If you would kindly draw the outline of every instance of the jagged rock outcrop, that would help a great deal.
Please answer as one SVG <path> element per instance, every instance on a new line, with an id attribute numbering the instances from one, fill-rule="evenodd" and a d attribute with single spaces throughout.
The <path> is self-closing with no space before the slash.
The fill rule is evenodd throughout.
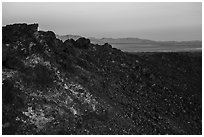
<path id="1" fill-rule="evenodd" d="M 102 46 L 104 46 L 111 49 L 112 47 L 110 44 L 106 43 Z"/>
<path id="2" fill-rule="evenodd" d="M 202 134 L 202 63 L 201 53 L 139 53 L 135 54 L 125 53 L 118 49 L 113 48 L 107 43 L 101 46 L 92 44 L 87 38 L 80 38 L 77 40 L 67 40 L 64 42 L 56 38 L 55 34 L 50 31 L 45 32 L 38 31 L 37 24 L 30 25 L 24 24 L 16 24 L 3 27 L 2 60 L 2 100 L 3 104 L 2 109 L 2 128 L 3 134 L 107 134 Z"/>
<path id="3" fill-rule="evenodd" d="M 90 44 L 90 40 L 83 37 L 81 38 L 80 38 L 76 40 L 76 45 L 75 43 L 76 47 L 83 49 L 87 49 L 88 48 Z"/>
<path id="4" fill-rule="evenodd" d="M 23 24 L 14 24 L 12 25 L 7 25 L 7 26 L 2 28 L 2 37 L 3 43 L 10 43 L 15 42 L 19 40 L 23 41 L 23 40 L 27 39 L 26 40 L 32 36 L 30 35 L 33 35 L 36 31 L 37 33 L 38 28 L 38 24 L 29 24 L 31 25 Z"/>

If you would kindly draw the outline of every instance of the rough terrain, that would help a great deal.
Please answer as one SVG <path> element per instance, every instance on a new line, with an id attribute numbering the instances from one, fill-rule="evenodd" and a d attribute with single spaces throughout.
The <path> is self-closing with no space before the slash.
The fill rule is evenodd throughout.
<path id="1" fill-rule="evenodd" d="M 76 41 L 71 39 L 64 42 L 56 38 L 54 32 L 48 31 L 38 31 L 38 24 L 14 24 L 3 27 L 2 50 L 2 126 L 3 134 L 96 134 L 151 134 L 202 134 L 202 53 L 197 52 L 193 53 L 126 53 L 107 44 L 102 45 L 92 44 L 89 39 L 84 38 L 80 38 Z"/>

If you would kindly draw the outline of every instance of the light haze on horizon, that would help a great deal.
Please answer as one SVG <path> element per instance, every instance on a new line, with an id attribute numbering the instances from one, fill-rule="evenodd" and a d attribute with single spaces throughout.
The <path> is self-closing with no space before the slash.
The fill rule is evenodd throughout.
<path id="1" fill-rule="evenodd" d="M 87 3 L 89 2 L 65 3 L 30 3 L 32 2 L 24 3 L 20 2 L 16 3 L 10 3 L 3 2 L 2 7 L 2 26 L 15 23 L 39 23 L 39 30 L 49 30 L 53 31 L 57 34 L 62 35 L 70 34 L 74 35 L 78 35 L 86 37 L 107 38 L 120 38 L 133 37 L 145 39 L 170 41 L 172 40 L 179 41 L 202 40 L 202 2 L 193 3 L 181 2 L 171 3 L 149 2 L 141 3 L 137 2 L 131 3 L 123 3 L 119 2 L 115 3 Z"/>

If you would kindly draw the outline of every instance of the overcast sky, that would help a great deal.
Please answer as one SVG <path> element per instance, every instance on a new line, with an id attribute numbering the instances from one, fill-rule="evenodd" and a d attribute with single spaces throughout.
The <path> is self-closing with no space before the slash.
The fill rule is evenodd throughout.
<path id="1" fill-rule="evenodd" d="M 4 25 L 16 23 L 39 23 L 39 30 L 51 30 L 60 35 L 69 34 L 79 35 L 87 37 L 96 37 L 100 38 L 105 37 L 111 37 L 115 38 L 124 37 L 135 37 L 156 40 L 202 40 L 202 3 L 130 3 L 22 3 L 18 3 L 3 3 L 2 10 L 3 17 L 2 24 Z"/>

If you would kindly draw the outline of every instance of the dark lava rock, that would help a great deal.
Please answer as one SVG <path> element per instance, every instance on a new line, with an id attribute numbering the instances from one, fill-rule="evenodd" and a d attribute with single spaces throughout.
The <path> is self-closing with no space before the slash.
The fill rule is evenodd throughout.
<path id="1" fill-rule="evenodd" d="M 113 47 L 109 44 L 107 43 L 106 42 L 103 46 L 110 49 Z"/>
<path id="2" fill-rule="evenodd" d="M 64 43 L 65 45 L 74 47 L 75 44 L 76 46 L 76 41 L 72 39 L 67 39 Z"/>
<path id="3" fill-rule="evenodd" d="M 77 47 L 81 49 L 87 49 L 89 47 L 90 41 L 90 40 L 83 37 L 81 38 L 80 38 L 76 40 L 76 45 L 75 43 L 76 47 Z"/>
<path id="4" fill-rule="evenodd" d="M 30 37 L 32 34 L 38 30 L 38 24 L 29 24 L 31 25 L 23 24 L 14 24 L 12 25 L 8 25 L 2 28 L 2 31 L 3 43 L 10 43 L 18 40 L 22 40 L 26 38 L 26 37 Z"/>
<path id="5" fill-rule="evenodd" d="M 91 44 L 89 39 L 83 38 L 76 40 L 67 40 L 63 43 L 61 40 L 57 39 L 54 33 L 50 31 L 37 31 L 38 24 L 15 24 L 3 27 L 2 60 L 2 128 L 3 134 L 19 135 L 26 134 L 30 135 L 34 134 L 37 135 L 41 134 L 45 135 L 86 134 L 84 135 L 95 134 L 117 135 L 122 134 L 132 135 L 141 134 L 155 135 L 162 134 L 195 134 L 193 135 L 202 134 L 202 53 L 197 52 L 193 53 L 126 53 L 113 47 L 107 43 L 102 46 Z"/>

